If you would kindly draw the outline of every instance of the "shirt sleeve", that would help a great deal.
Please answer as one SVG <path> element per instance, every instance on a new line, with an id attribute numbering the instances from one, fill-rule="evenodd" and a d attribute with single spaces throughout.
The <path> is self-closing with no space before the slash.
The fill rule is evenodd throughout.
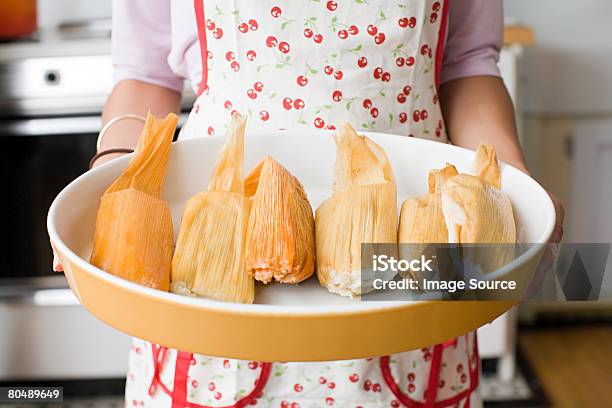
<path id="1" fill-rule="evenodd" d="M 449 0 L 448 34 L 440 81 L 444 83 L 459 78 L 482 75 L 501 76 L 497 64 L 499 60 L 500 51 L 503 45 L 503 11 L 502 0 Z"/>
<path id="2" fill-rule="evenodd" d="M 168 56 L 171 50 L 171 25 L 170 0 L 112 0 L 113 10 L 112 43 L 111 49 L 114 72 L 114 82 L 130 79 L 134 79 L 182 92 L 184 79 L 173 72 L 168 63 Z"/>

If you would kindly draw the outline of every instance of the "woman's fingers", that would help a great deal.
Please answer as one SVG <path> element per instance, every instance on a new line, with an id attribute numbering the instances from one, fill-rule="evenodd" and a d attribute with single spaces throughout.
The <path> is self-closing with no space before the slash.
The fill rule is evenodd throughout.
<path id="1" fill-rule="evenodd" d="M 555 208 L 556 216 L 555 226 L 551 236 L 549 242 L 554 243 L 559 243 L 562 239 L 564 234 L 564 230 L 563 226 L 564 224 L 564 220 L 565 210 L 563 205 L 553 194 L 549 193 Z"/>
<path id="2" fill-rule="evenodd" d="M 63 272 L 64 270 L 59 258 L 57 255 L 55 248 L 54 249 L 53 244 L 51 244 L 52 249 L 53 253 L 53 271 L 58 272 Z"/>

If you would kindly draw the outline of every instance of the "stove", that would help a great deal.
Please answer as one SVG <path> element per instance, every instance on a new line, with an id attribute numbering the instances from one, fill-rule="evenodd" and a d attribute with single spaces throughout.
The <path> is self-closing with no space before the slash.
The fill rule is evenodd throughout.
<path id="1" fill-rule="evenodd" d="M 4 242 L 0 250 L 0 321 L 3 325 L 0 331 L 0 381 L 116 378 L 125 376 L 130 338 L 97 320 L 81 307 L 68 288 L 63 274 L 55 273 L 51 270 L 52 256 L 46 229 L 46 214 L 53 199 L 68 183 L 87 170 L 88 161 L 95 152 L 96 139 L 100 128 L 100 115 L 105 101 L 112 88 L 112 65 L 110 53 L 110 20 L 94 20 L 83 23 L 66 23 L 55 29 L 41 30 L 31 37 L 9 42 L 0 42 L 0 167 L 3 176 Z M 196 96 L 186 87 L 183 103 L 186 112 Z M 89 347 L 97 343 L 95 354 Z"/>

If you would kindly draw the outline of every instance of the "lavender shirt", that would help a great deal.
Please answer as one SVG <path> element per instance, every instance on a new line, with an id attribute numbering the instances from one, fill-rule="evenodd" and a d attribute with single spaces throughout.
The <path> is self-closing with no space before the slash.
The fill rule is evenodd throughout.
<path id="1" fill-rule="evenodd" d="M 182 91 L 184 78 L 191 79 L 193 83 L 198 83 L 202 72 L 193 1 L 149 0 L 113 0 L 113 22 L 112 53 L 115 70 L 114 78 L 115 82 L 127 79 L 135 79 L 180 91 Z M 441 78 L 443 83 L 459 78 L 480 75 L 499 76 L 498 62 L 500 49 L 503 43 L 503 19 L 502 0 L 450 0 L 449 21 L 446 46 Z"/>

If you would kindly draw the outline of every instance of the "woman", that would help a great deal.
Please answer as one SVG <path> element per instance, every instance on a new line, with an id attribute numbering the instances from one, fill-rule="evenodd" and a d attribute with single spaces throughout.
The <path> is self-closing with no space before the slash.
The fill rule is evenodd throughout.
<path id="1" fill-rule="evenodd" d="M 113 52 L 116 85 L 104 109 L 103 122 L 128 114 L 144 115 L 149 109 L 159 117 L 178 110 L 184 78 L 190 79 L 200 94 L 180 135 L 181 139 L 221 135 L 233 110 L 250 114 L 250 129 L 311 128 L 332 129 L 344 119 L 359 128 L 435 140 L 474 149 L 481 141 L 494 145 L 501 159 L 527 172 L 516 134 L 512 105 L 496 66 L 502 41 L 502 0 L 329 0 L 247 0 L 223 1 L 115 0 L 114 5 Z M 131 350 L 125 405 L 239 407 L 251 404 L 264 407 L 407 407 L 481 406 L 478 391 L 479 362 L 475 332 L 445 343 L 388 357 L 324 363 L 262 363 L 201 356 L 164 348 L 136 339 Z M 94 164 L 98 165 L 119 155 L 115 149 L 132 149 L 142 126 L 136 121 L 123 121 L 114 125 L 105 135 Z M 556 239 L 560 238 L 562 218 L 560 214 Z"/>

